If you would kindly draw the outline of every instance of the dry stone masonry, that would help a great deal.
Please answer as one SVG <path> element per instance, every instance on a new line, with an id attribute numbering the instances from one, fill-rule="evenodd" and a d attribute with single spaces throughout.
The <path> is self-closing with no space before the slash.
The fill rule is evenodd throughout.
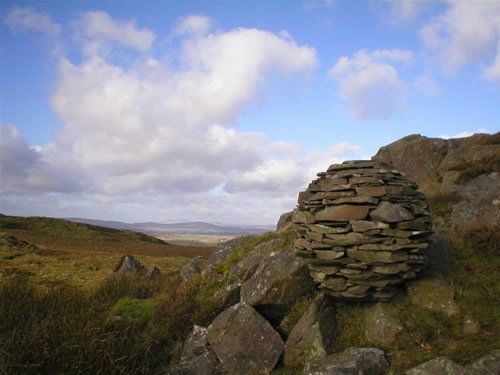
<path id="1" fill-rule="evenodd" d="M 425 195 L 417 190 L 418 186 L 406 178 L 404 174 L 384 163 L 373 161 L 349 161 L 342 164 L 331 165 L 326 172 L 318 173 L 318 178 L 312 181 L 307 190 L 299 194 L 298 207 L 294 212 L 292 220 L 298 228 L 294 244 L 297 255 L 308 259 L 310 273 L 320 289 L 337 298 L 353 300 L 388 300 L 395 294 L 397 285 L 416 277 L 426 266 L 426 249 L 429 245 L 429 236 L 433 231 Z"/>

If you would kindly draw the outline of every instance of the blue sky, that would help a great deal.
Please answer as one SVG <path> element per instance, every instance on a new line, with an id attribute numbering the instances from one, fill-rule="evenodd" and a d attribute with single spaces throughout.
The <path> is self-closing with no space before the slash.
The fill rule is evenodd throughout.
<path id="1" fill-rule="evenodd" d="M 332 1 L 244 2 L 119 2 L 5 1 L 1 3 L 1 96 L 0 101 L 2 189 L 1 212 L 21 215 L 78 216 L 129 221 L 154 220 L 158 221 L 197 220 L 244 223 L 273 223 L 280 213 L 292 208 L 298 191 L 320 170 L 339 160 L 370 157 L 382 146 L 415 132 L 430 137 L 466 136 L 476 132 L 497 132 L 500 127 L 500 5 L 495 1 L 473 2 L 439 1 L 432 2 Z"/>

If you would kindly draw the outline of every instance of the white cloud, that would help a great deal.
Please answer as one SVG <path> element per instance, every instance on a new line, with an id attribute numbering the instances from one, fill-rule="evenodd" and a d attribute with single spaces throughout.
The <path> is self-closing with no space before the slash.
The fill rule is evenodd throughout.
<path id="1" fill-rule="evenodd" d="M 413 84 L 419 91 L 428 96 L 437 96 L 442 94 L 443 90 L 441 86 L 438 81 L 427 74 L 423 74 L 415 79 Z"/>
<path id="2" fill-rule="evenodd" d="M 7 15 L 4 20 L 5 24 L 14 32 L 25 32 L 32 31 L 46 34 L 52 36 L 58 36 L 61 32 L 62 26 L 52 21 L 50 17 L 31 8 L 14 7 Z"/>
<path id="3" fill-rule="evenodd" d="M 45 191 L 58 192 L 70 192 L 80 190 L 81 182 L 85 177 L 83 173 L 79 174 L 78 167 L 67 154 L 54 145 L 48 145 L 44 147 L 30 147 L 22 137 L 14 126 L 0 123 L 0 172 L 1 180 L 0 189 L 2 193 L 40 193 Z"/>
<path id="4" fill-rule="evenodd" d="M 197 35 L 206 34 L 211 28 L 213 23 L 211 18 L 201 15 L 187 15 L 189 16 L 182 17 L 177 23 L 174 29 L 174 35 L 193 34 Z"/>
<path id="5" fill-rule="evenodd" d="M 464 66 L 474 63 L 487 64 L 483 68 L 483 77 L 492 80 L 500 79 L 500 29 L 500 3 L 493 1 L 480 1 L 470 2 L 469 1 L 448 1 L 449 5 L 444 12 L 433 18 L 421 28 L 419 34 L 427 50 L 437 57 L 443 68 L 447 72 L 454 72 Z M 492 63 L 490 59 L 496 59 Z"/>
<path id="6" fill-rule="evenodd" d="M 409 50 L 388 49 L 371 51 L 360 50 L 351 57 L 345 56 L 341 57 L 329 71 L 329 77 L 338 83 L 338 92 L 341 97 L 352 102 L 352 111 L 355 118 L 362 121 L 377 119 L 386 119 L 396 112 L 404 109 L 404 97 L 407 91 L 405 83 L 399 79 L 395 64 L 408 64 L 413 60 L 413 53 Z"/>
<path id="7" fill-rule="evenodd" d="M 197 220 L 239 222 L 248 221 L 274 222 L 280 213 L 293 208 L 298 194 L 317 171 L 340 159 L 351 157 L 359 151 L 355 145 L 341 143 L 324 152 L 305 153 L 297 143 L 272 141 L 261 133 L 238 131 L 236 124 L 238 115 L 255 99 L 266 94 L 264 88 L 278 77 L 295 79 L 307 76 L 317 63 L 314 48 L 297 44 L 289 34 L 242 28 L 213 32 L 186 19 L 178 24 L 189 21 L 191 29 L 174 42 L 168 56 L 141 53 L 159 39 L 129 21 L 115 21 L 102 11 L 85 14 L 79 39 L 84 55 L 83 61 L 76 62 L 64 57 L 60 59 L 59 74 L 50 103 L 63 124 L 54 144 L 31 148 L 11 126 L 8 143 L 17 150 L 3 160 L 11 176 L 0 203 L 4 212 L 61 216 L 98 216 L 117 219 L 128 218 L 163 221 L 174 218 Z M 125 45 L 131 47 L 128 64 L 118 64 L 111 58 L 116 50 Z"/>
<path id="8" fill-rule="evenodd" d="M 489 133 L 489 131 L 488 130 L 484 128 L 481 128 L 474 132 L 464 131 L 454 135 L 449 135 L 443 134 L 445 135 L 440 135 L 439 138 L 447 139 L 460 138 L 469 137 L 475 134 L 482 133 Z"/>
<path id="9" fill-rule="evenodd" d="M 86 39 L 86 44 L 85 48 L 87 54 L 92 54 L 104 47 L 110 42 L 118 43 L 124 47 L 133 48 L 142 51 L 146 51 L 151 47 L 154 40 L 154 33 L 146 28 L 138 28 L 136 24 L 135 20 L 123 21 L 112 19 L 105 11 L 90 11 L 83 14 L 78 25 Z"/>
<path id="10" fill-rule="evenodd" d="M 427 10 L 436 5 L 439 1 L 415 0 L 385 0 L 383 1 L 373 2 L 373 4 L 379 11 L 379 13 L 383 21 L 390 24 L 397 25 L 404 25 L 413 22 L 423 13 Z"/>

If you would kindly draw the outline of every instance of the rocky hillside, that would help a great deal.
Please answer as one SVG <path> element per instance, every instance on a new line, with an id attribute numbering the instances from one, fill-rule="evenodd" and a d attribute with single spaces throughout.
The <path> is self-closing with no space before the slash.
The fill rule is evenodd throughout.
<path id="1" fill-rule="evenodd" d="M 490 135 L 486 134 L 477 134 L 470 137 L 453 139 L 429 138 L 419 135 L 410 135 L 380 149 L 372 159 L 388 163 L 400 170 L 419 185 L 421 191 L 427 195 L 436 215 L 435 221 L 438 225 L 438 229 L 448 229 L 451 225 L 455 230 L 479 221 L 498 224 L 500 219 L 500 133 Z M 446 222 L 445 226 L 440 225 Z"/>
<path id="2" fill-rule="evenodd" d="M 348 169 L 355 164 L 335 167 L 343 174 L 341 181 L 335 181 L 327 172 L 309 186 L 314 192 L 300 193 L 299 203 L 313 213 L 295 222 L 295 215 L 285 214 L 279 220 L 277 233 L 264 237 L 242 237 L 223 245 L 208 259 L 196 258 L 182 269 L 183 283 L 202 279 L 206 284 L 218 283 L 214 294 L 218 301 L 218 312 L 207 326 L 195 326 L 183 345 L 178 361 L 163 371 L 168 374 L 241 373 L 320 374 L 500 374 L 500 344 L 497 338 L 500 312 L 497 308 L 499 256 L 498 203 L 500 134 L 449 140 L 410 136 L 382 148 L 373 159 L 380 162 L 389 163 L 415 181 L 430 198 L 432 218 L 439 234 L 430 238 L 430 247 L 424 250 L 429 265 L 418 278 L 406 281 L 389 302 L 356 302 L 334 298 L 318 289 L 309 276 L 307 261 L 296 256 L 290 242 L 298 236 L 302 247 L 320 240 L 310 236 L 309 242 L 300 237 L 298 222 L 304 227 L 328 231 L 351 227 L 354 223 L 321 216 L 323 204 L 335 211 L 343 211 L 334 204 L 351 204 L 352 212 L 360 204 L 377 203 L 373 197 L 329 197 L 352 189 L 351 179 L 369 184 L 385 180 L 383 174 L 368 178 Z M 342 270 L 342 275 L 350 280 L 368 272 L 348 267 Z M 412 209 L 412 202 L 405 202 L 403 197 L 388 194 L 388 200 Z M 371 220 L 386 220 L 370 213 Z M 333 266 L 320 270 L 328 274 Z M 328 185 L 320 185 L 326 175 Z M 343 235 L 327 234 L 329 239 Z M 386 183 L 392 186 L 395 182 L 389 179 Z M 382 235 L 373 229 L 374 237 Z M 388 249 L 396 245 L 383 245 Z"/>

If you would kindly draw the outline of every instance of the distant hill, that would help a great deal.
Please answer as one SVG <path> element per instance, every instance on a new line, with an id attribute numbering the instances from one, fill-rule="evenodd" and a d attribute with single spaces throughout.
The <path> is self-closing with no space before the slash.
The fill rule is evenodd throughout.
<path id="1" fill-rule="evenodd" d="M 0 232 L 17 237 L 22 241 L 26 241 L 41 248 L 56 250 L 77 251 L 103 251 L 112 253 L 123 254 L 165 256 L 185 256 L 190 257 L 210 254 L 213 249 L 208 247 L 182 246 L 170 244 L 162 240 L 137 231 L 117 229 L 86 223 L 79 223 L 67 220 L 43 217 L 20 217 L 0 215 Z"/>
<path id="2" fill-rule="evenodd" d="M 203 222 L 191 222 L 167 224 L 152 222 L 127 223 L 116 221 L 109 221 L 80 218 L 68 218 L 65 220 L 81 223 L 85 223 L 105 227 L 124 230 L 131 230 L 153 235 L 186 234 L 221 235 L 261 234 L 265 232 L 274 230 L 275 226 L 236 226 L 220 225 Z"/>

